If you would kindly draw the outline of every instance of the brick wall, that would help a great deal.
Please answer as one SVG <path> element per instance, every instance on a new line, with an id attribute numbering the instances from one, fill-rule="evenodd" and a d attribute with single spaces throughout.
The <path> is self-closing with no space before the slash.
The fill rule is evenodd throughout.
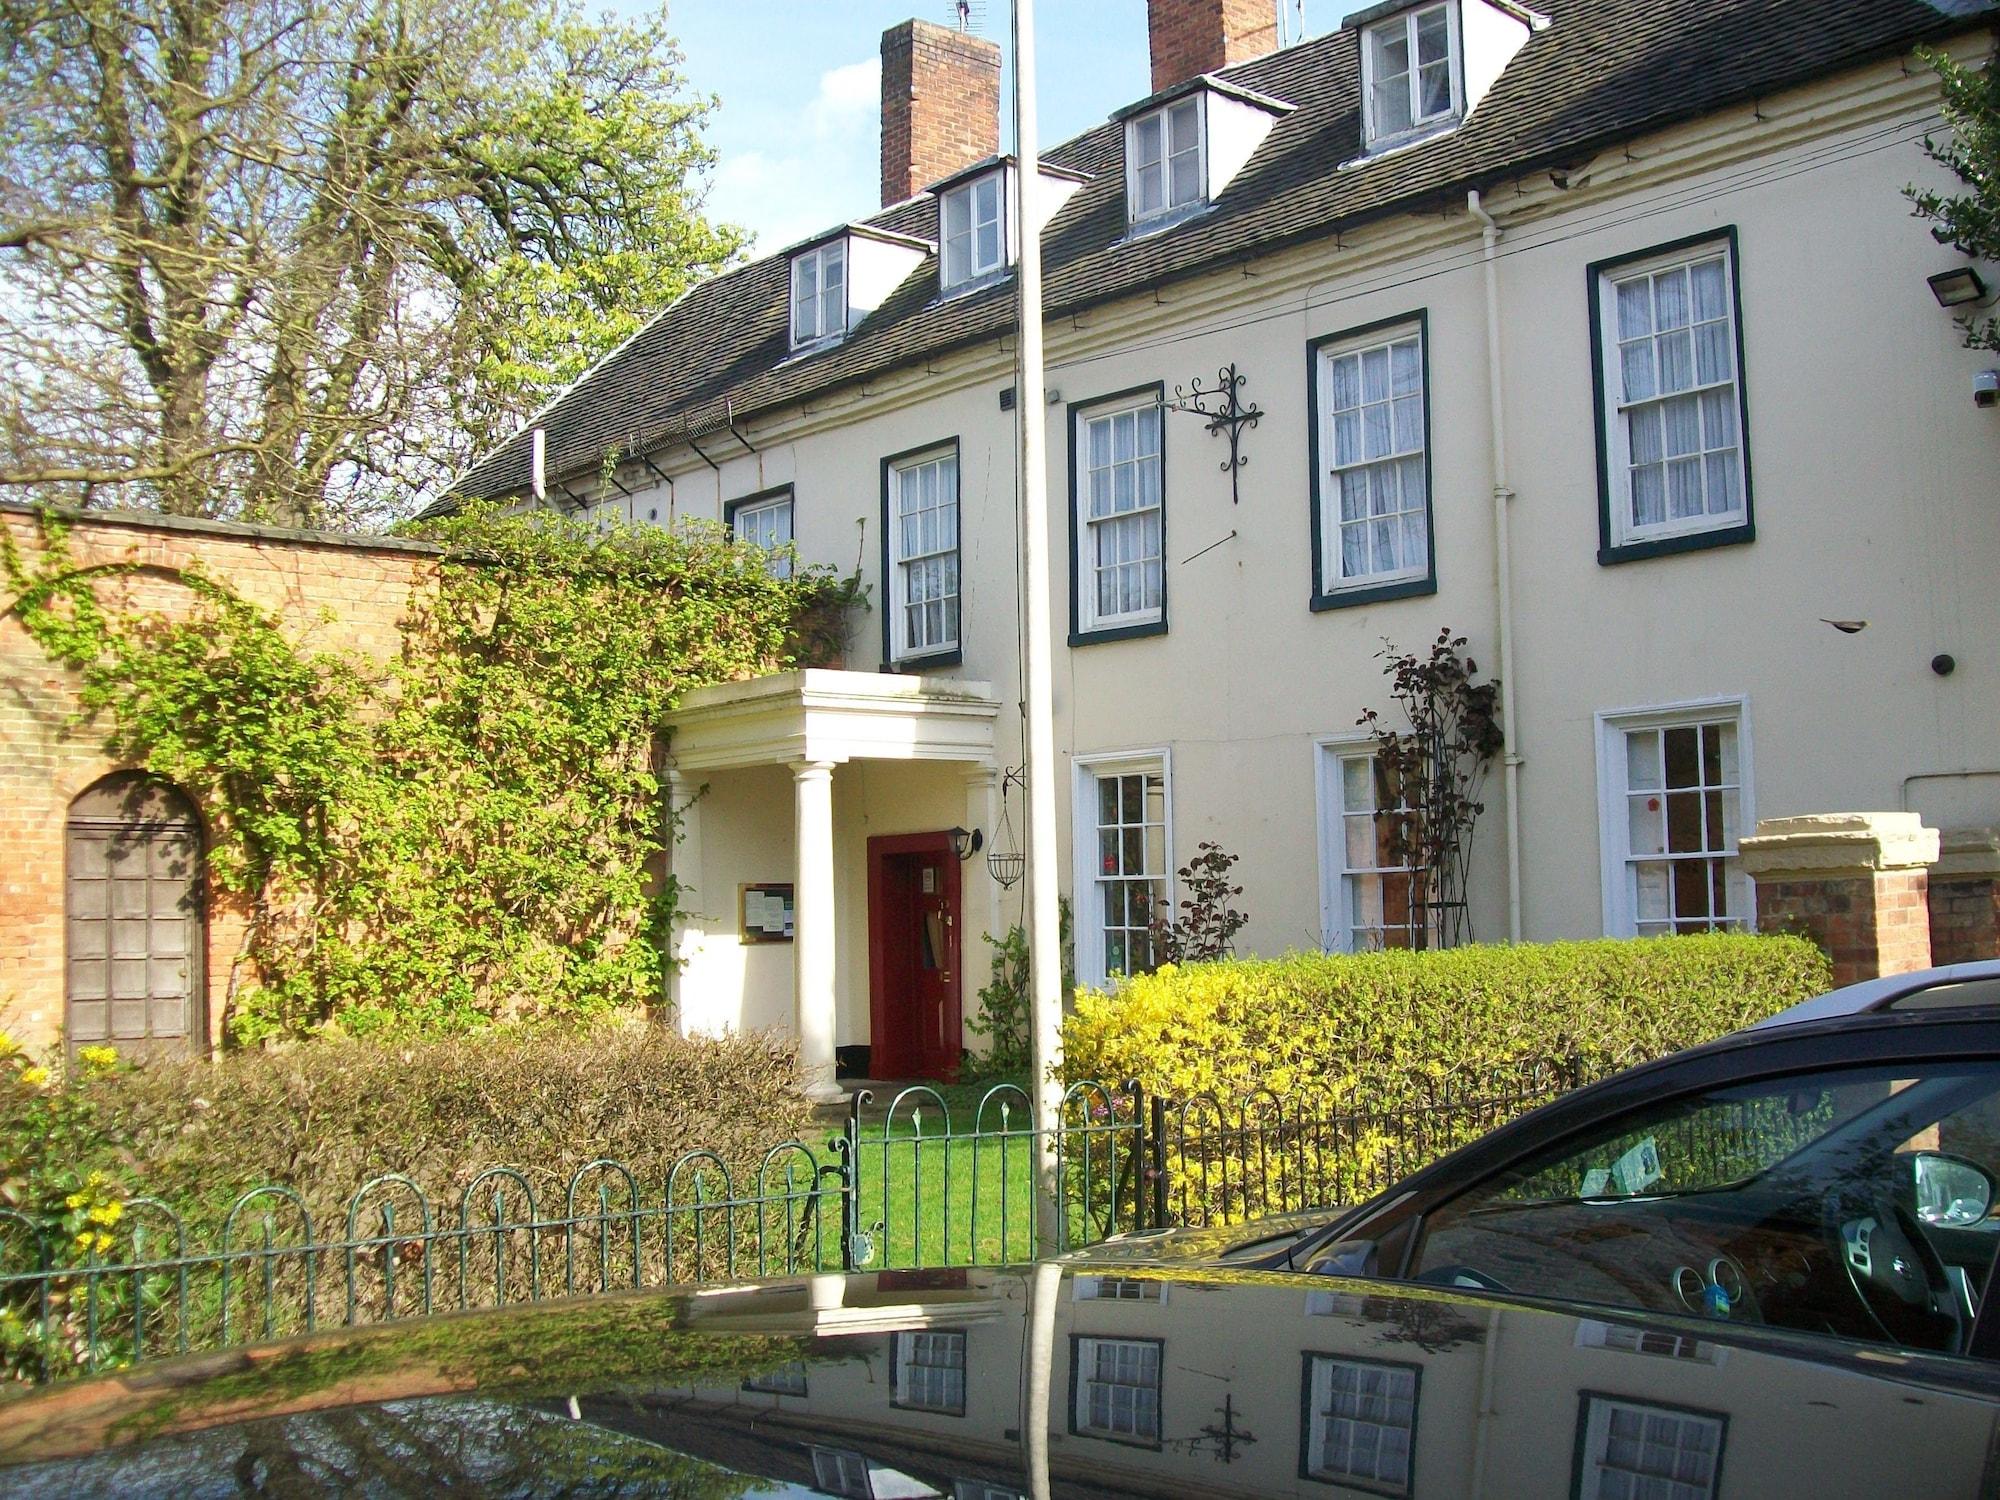
<path id="1" fill-rule="evenodd" d="M 1757 923 L 1761 931 L 1803 933 L 1816 939 L 1832 959 L 1835 987 L 1882 975 L 1926 968 L 1932 964 L 1930 917 L 1927 900 L 1928 874 L 1922 870 L 1893 870 L 1842 878 L 1758 880 L 1756 889 Z"/>
<path id="2" fill-rule="evenodd" d="M 1276 50 L 1278 41 L 1275 0 L 1148 0 L 1148 26 L 1152 87 L 1156 92 L 1196 76 L 1259 57 Z"/>
<path id="3" fill-rule="evenodd" d="M 295 641 L 312 648 L 348 650 L 386 659 L 401 645 L 399 628 L 413 591 L 426 586 L 432 570 L 432 550 L 417 544 L 327 536 L 177 519 L 106 516 L 76 521 L 68 543 L 77 564 L 137 563 L 141 572 L 108 578 L 97 586 L 106 603 L 176 616 L 187 608 L 190 596 L 180 574 L 192 565 L 280 618 Z M 104 753 L 102 729 L 74 723 L 76 682 L 28 637 L 5 599 L 0 616 L 0 1027 L 31 1049 L 58 1041 L 63 1017 L 65 950 L 64 890 L 65 822 L 70 802 L 99 778 L 123 767 Z M 206 920 L 207 1012 L 211 1037 L 219 1034 L 238 972 L 246 918 L 242 907 L 212 893 Z M 40 551 L 38 524 L 29 513 L 0 506 L 0 522 L 27 557 Z"/>
<path id="4" fill-rule="evenodd" d="M 881 40 L 881 202 L 885 206 L 904 200 L 966 166 L 998 153 L 1001 52 L 996 43 L 914 18 L 884 31 Z"/>

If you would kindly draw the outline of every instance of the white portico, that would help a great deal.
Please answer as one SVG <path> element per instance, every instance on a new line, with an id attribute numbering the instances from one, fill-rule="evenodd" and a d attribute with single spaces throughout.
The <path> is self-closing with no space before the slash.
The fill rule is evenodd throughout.
<path id="1" fill-rule="evenodd" d="M 993 726 L 999 708 L 987 684 L 913 675 L 805 669 L 695 691 L 671 715 L 669 791 L 682 822 L 670 865 L 680 889 L 672 995 L 679 1025 L 687 1033 L 782 1028 L 796 1034 L 806 1075 L 816 1097 L 837 1098 L 835 1047 L 872 1045 L 877 1056 L 906 1057 L 907 1032 L 927 1025 L 931 1065 L 947 1051 L 954 1067 L 964 1000 L 977 992 L 957 957 L 982 953 L 976 934 L 997 926 L 998 894 L 982 861 L 949 855 L 951 829 L 992 831 L 997 781 Z M 919 992 L 937 997 L 922 1017 L 909 1010 Z M 899 904 L 896 880 L 908 874 L 911 896 Z M 904 872 L 898 860 L 929 862 Z"/>

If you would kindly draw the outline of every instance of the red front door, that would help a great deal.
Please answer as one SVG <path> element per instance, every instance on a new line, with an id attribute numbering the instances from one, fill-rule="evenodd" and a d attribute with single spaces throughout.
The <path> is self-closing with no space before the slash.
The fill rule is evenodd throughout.
<path id="1" fill-rule="evenodd" d="M 940 1079 L 955 1078 L 962 1046 L 958 933 L 960 870 L 947 833 L 877 837 L 869 839 L 869 908 L 871 968 L 871 1073 L 884 1078 L 916 1077 Z"/>

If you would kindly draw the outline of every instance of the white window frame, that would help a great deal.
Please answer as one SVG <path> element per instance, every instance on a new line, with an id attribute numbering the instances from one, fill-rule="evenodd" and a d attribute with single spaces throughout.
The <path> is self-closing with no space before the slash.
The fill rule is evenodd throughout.
<path id="1" fill-rule="evenodd" d="M 1735 695 L 1597 713 L 1595 717 L 1602 907 L 1605 934 L 1614 937 L 1638 936 L 1636 901 L 1628 874 L 1633 857 L 1629 848 L 1628 767 L 1624 735 L 1628 733 L 1734 719 L 1737 741 L 1738 833 L 1755 828 L 1754 765 L 1750 702 L 1747 696 Z M 1740 931 L 1755 929 L 1755 885 L 1738 871 L 1743 907 L 1738 924 Z M 1733 846 L 1724 857 L 1736 858 Z"/>
<path id="2" fill-rule="evenodd" d="M 809 1378 L 807 1367 L 803 1360 L 793 1360 L 763 1373 L 746 1378 L 741 1385 L 743 1392 L 802 1398 L 808 1396 Z"/>
<path id="3" fill-rule="evenodd" d="M 1426 318 L 1421 314 L 1316 342 L 1314 368 L 1318 414 L 1317 459 L 1314 483 L 1319 539 L 1314 591 L 1319 599 L 1336 599 L 1346 594 L 1430 579 L 1433 573 L 1434 519 L 1430 432 L 1430 404 Z M 1397 567 L 1346 574 L 1343 567 L 1345 522 L 1342 512 L 1342 476 L 1393 467 L 1399 476 L 1409 460 L 1415 460 L 1422 473 L 1421 545 Z M 1337 435 L 1342 411 L 1336 408 L 1334 367 L 1340 360 L 1357 359 L 1357 379 L 1369 354 L 1388 353 L 1389 392 L 1380 403 L 1364 399 L 1353 409 L 1358 431 L 1366 432 L 1368 408 L 1383 405 L 1390 428 L 1390 450 L 1383 455 L 1342 463 Z M 1417 351 L 1417 390 L 1397 397 L 1394 386 L 1395 350 L 1413 343 Z M 1414 446 L 1397 436 L 1395 417 L 1399 403 L 1416 400 L 1417 432 Z M 1398 551 L 1404 550 L 1408 539 L 1400 518 L 1409 513 L 1408 507 L 1395 511 Z M 1379 521 L 1371 508 L 1365 525 Z"/>
<path id="4" fill-rule="evenodd" d="M 782 550 L 795 544 L 795 496 L 788 487 L 765 495 L 750 496 L 730 503 L 726 508 L 731 535 L 738 540 L 771 551 L 770 567 L 774 577 L 789 578 L 793 570 L 793 556 Z M 783 520 L 781 529 L 776 523 L 781 515 Z M 767 532 L 773 540 L 765 540 Z"/>
<path id="5" fill-rule="evenodd" d="M 793 255 L 790 268 L 788 314 L 792 350 L 806 349 L 837 340 L 847 331 L 851 266 L 845 239 L 838 238 Z M 841 270 L 837 316 L 829 318 L 826 302 L 826 268 L 837 260 Z M 801 329 L 799 315 L 802 280 L 808 277 L 812 280 L 815 321 L 811 329 Z"/>
<path id="6" fill-rule="evenodd" d="M 1078 982 L 1098 987 L 1108 984 L 1099 864 L 1098 783 L 1101 777 L 1127 774 L 1158 773 L 1163 784 L 1164 870 L 1160 875 L 1163 907 L 1170 912 L 1175 899 L 1173 785 L 1170 749 L 1160 748 L 1080 756 L 1073 761 L 1073 892 L 1078 918 L 1074 924 Z"/>
<path id="7" fill-rule="evenodd" d="M 1727 1420 L 1725 1414 L 1658 1405 L 1604 1394 L 1585 1392 L 1582 1397 L 1574 1490 L 1579 1500 L 1604 1500 L 1608 1493 L 1604 1483 L 1610 1447 L 1610 1425 L 1614 1413 L 1622 1412 L 1669 1420 L 1682 1428 L 1697 1425 L 1714 1433 L 1708 1477 L 1705 1487 L 1684 1480 L 1673 1484 L 1670 1491 L 1677 1499 L 1684 1493 L 1696 1500 L 1712 1500 L 1718 1491 L 1722 1457 L 1727 1433 Z"/>
<path id="8" fill-rule="evenodd" d="M 1164 1342 L 1158 1339 L 1093 1336 L 1072 1336 L 1074 1378 L 1070 1404 L 1072 1429 L 1077 1435 L 1146 1447 L 1159 1447 L 1164 1429 Z M 1090 1415 L 1092 1388 L 1099 1383 L 1094 1376 L 1094 1357 L 1101 1345 L 1152 1352 L 1155 1378 L 1151 1388 L 1153 1396 L 1153 1419 L 1150 1431 L 1123 1431 L 1114 1426 L 1093 1426 Z M 1143 1391 L 1148 1388 L 1133 1382 L 1101 1382 L 1116 1389 Z"/>
<path id="9" fill-rule="evenodd" d="M 1316 802 L 1320 874 L 1321 946 L 1328 952 L 1355 952 L 1354 934 L 1358 926 L 1349 880 L 1358 875 L 1403 873 L 1402 867 L 1348 867 L 1344 822 L 1351 814 L 1345 803 L 1344 762 L 1358 758 L 1375 759 L 1373 741 L 1360 735 L 1324 735 L 1314 741 Z M 1367 809 L 1371 815 L 1382 809 Z"/>
<path id="10" fill-rule="evenodd" d="M 1072 1302 L 1100 1301 L 1118 1303 L 1138 1303 L 1163 1304 L 1167 1301 L 1170 1282 L 1148 1278 L 1110 1276 L 1078 1276 L 1072 1279 Z"/>
<path id="11" fill-rule="evenodd" d="M 1375 1494 L 1394 1496 L 1410 1495 L 1421 1401 L 1421 1371 L 1413 1365 L 1387 1361 L 1349 1358 L 1308 1352 L 1304 1357 L 1305 1471 L 1308 1477 Z M 1358 1396 L 1356 1413 L 1343 1419 L 1354 1429 L 1368 1428 L 1377 1433 L 1400 1432 L 1405 1436 L 1401 1478 L 1385 1478 L 1332 1464 L 1327 1426 L 1334 1398 L 1333 1381 L 1337 1371 L 1353 1371 L 1359 1378 L 1378 1377 L 1383 1387 L 1382 1402 L 1397 1400 L 1399 1387 L 1407 1381 L 1409 1408 L 1408 1423 L 1395 1422 L 1386 1407 L 1376 1416 L 1370 1414 L 1372 1397 L 1365 1391 Z"/>
<path id="12" fill-rule="evenodd" d="M 1595 331 L 1594 361 L 1600 411 L 1601 490 L 1607 525 L 1603 542 L 1608 551 L 1711 534 L 1747 531 L 1752 516 L 1737 253 L 1733 235 L 1726 232 L 1593 267 L 1592 289 Z M 1640 409 L 1662 409 L 1669 400 L 1696 399 L 1702 449 L 1694 458 L 1707 505 L 1709 458 L 1731 465 L 1735 487 L 1734 509 L 1640 524 L 1633 517 L 1631 414 Z M 1666 396 L 1657 392 L 1657 363 L 1654 395 L 1629 403 L 1624 398 L 1619 312 L 1619 286 L 1679 269 L 1690 272 L 1688 326 L 1690 371 L 1696 383 Z M 1702 382 L 1699 378 L 1691 268 L 1720 259 L 1724 270 L 1724 343 L 1730 366 L 1728 379 Z M 1730 447 L 1709 448 L 1708 418 L 1699 410 L 1703 395 L 1718 395 L 1734 426 L 1733 460 L 1724 457 Z M 1661 505 L 1670 506 L 1669 493 L 1662 489 Z M 1658 346 L 1658 330 L 1644 336 Z"/>
<path id="13" fill-rule="evenodd" d="M 962 648 L 964 589 L 961 541 L 962 514 L 961 497 L 962 470 L 958 444 L 955 440 L 894 457 L 886 462 L 884 529 L 888 550 L 888 643 L 891 663 L 913 662 L 958 653 Z M 951 479 L 950 518 L 951 545 L 928 552 L 905 552 L 902 505 L 904 477 L 938 465 L 940 487 L 947 471 Z M 952 592 L 924 602 L 950 606 L 945 610 L 947 635 L 913 646 L 908 618 L 911 571 L 914 566 L 942 560 L 948 565 Z M 937 509 L 941 520 L 946 510 L 941 496 Z"/>
<path id="14" fill-rule="evenodd" d="M 1166 529 L 1165 408 L 1159 387 L 1149 387 L 1144 390 L 1076 406 L 1072 421 L 1072 568 L 1076 633 L 1080 636 L 1123 630 L 1144 630 L 1166 622 L 1165 533 Z M 1158 558 L 1139 560 L 1143 586 L 1145 561 L 1153 561 L 1157 567 L 1158 604 L 1150 607 L 1143 605 L 1135 609 L 1104 612 L 1099 607 L 1096 537 L 1100 527 L 1146 514 L 1157 514 Z M 1092 425 L 1130 415 L 1135 418 L 1134 458 L 1120 461 L 1114 452 L 1105 472 L 1114 474 L 1126 461 L 1134 465 L 1135 494 L 1147 459 L 1138 453 L 1138 422 L 1150 411 L 1157 439 L 1151 461 L 1155 467 L 1156 504 L 1094 517 L 1089 513 L 1093 476 L 1099 470 L 1093 464 L 1090 437 Z"/>
<path id="15" fill-rule="evenodd" d="M 870 1463 L 864 1455 L 853 1450 L 821 1445 L 810 1445 L 815 1486 L 829 1494 L 861 1500 L 873 1500 L 874 1493 Z"/>
<path id="16" fill-rule="evenodd" d="M 1209 201 L 1208 125 L 1205 91 L 1195 91 L 1128 119 L 1125 131 L 1126 200 L 1128 224 L 1135 226 L 1151 224 L 1193 210 Z M 1178 201 L 1174 199 L 1172 164 L 1186 150 L 1174 151 L 1171 116 L 1182 108 L 1191 111 L 1195 122 L 1196 139 L 1194 147 L 1196 166 L 1194 194 Z M 1161 127 L 1161 155 L 1157 162 L 1142 163 L 1139 157 L 1141 127 L 1156 119 Z M 1158 207 L 1142 210 L 1140 196 L 1141 173 L 1151 167 L 1160 172 L 1161 202 Z"/>
<path id="17" fill-rule="evenodd" d="M 1372 150 L 1407 142 L 1446 128 L 1464 119 L 1464 56 L 1458 0 L 1439 0 L 1433 4 L 1419 4 L 1366 28 L 1360 42 L 1363 106 L 1367 147 Z M 1420 118 L 1417 113 L 1421 102 L 1417 44 L 1419 17 L 1442 8 L 1447 18 L 1448 57 L 1447 67 L 1452 85 L 1449 108 Z M 1405 77 L 1412 123 L 1394 130 L 1384 130 L 1377 116 L 1376 91 L 1376 39 L 1396 29 L 1403 30 L 1411 66 Z"/>
<path id="18" fill-rule="evenodd" d="M 893 1388 L 892 1405 L 899 1408 L 951 1416 L 965 1416 L 969 1388 L 968 1369 L 968 1340 L 965 1330 L 934 1329 L 899 1330 L 892 1334 Z M 955 1367 L 958 1377 L 958 1400 L 955 1405 L 912 1399 L 913 1386 L 912 1371 L 919 1368 L 949 1371 Z M 915 1357 L 924 1340 L 942 1340 L 945 1347 L 956 1347 L 957 1366 L 928 1364 L 918 1367 Z"/>
<path id="19" fill-rule="evenodd" d="M 947 292 L 998 276 L 1010 263 L 1010 226 L 1007 195 L 1007 172 L 998 168 L 953 187 L 941 195 L 939 203 L 939 273 L 941 290 Z M 956 237 L 949 232 L 952 204 L 962 200 L 966 205 L 967 219 L 965 273 L 952 275 L 953 242 Z M 992 192 L 995 257 L 989 264 L 979 256 L 980 205 L 979 191 L 990 186 Z"/>

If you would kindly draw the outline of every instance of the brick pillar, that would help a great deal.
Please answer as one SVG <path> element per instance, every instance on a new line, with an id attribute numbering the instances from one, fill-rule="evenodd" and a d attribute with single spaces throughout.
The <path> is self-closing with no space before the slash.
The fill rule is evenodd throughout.
<path id="1" fill-rule="evenodd" d="M 881 199 L 884 207 L 904 200 L 963 168 L 999 152 L 1001 50 L 995 42 L 914 18 L 887 29 L 881 37 Z"/>
<path id="2" fill-rule="evenodd" d="M 1933 962 L 1940 965 L 2000 957 L 2000 827 L 1983 827 L 1946 831 L 1941 837 L 1941 855 L 1929 872 L 1929 916 Z"/>
<path id="3" fill-rule="evenodd" d="M 1271 53 L 1278 45 L 1276 0 L 1148 0 L 1148 25 L 1152 88 L 1156 92 L 1195 77 Z"/>
<path id="4" fill-rule="evenodd" d="M 1938 857 L 1939 835 L 1912 813 L 1853 813 L 1760 820 L 1755 835 L 1739 842 L 1742 869 L 1754 880 L 1759 931 L 1802 932 L 1816 939 L 1832 958 L 1835 986 L 1932 966 L 1927 870 Z"/>

